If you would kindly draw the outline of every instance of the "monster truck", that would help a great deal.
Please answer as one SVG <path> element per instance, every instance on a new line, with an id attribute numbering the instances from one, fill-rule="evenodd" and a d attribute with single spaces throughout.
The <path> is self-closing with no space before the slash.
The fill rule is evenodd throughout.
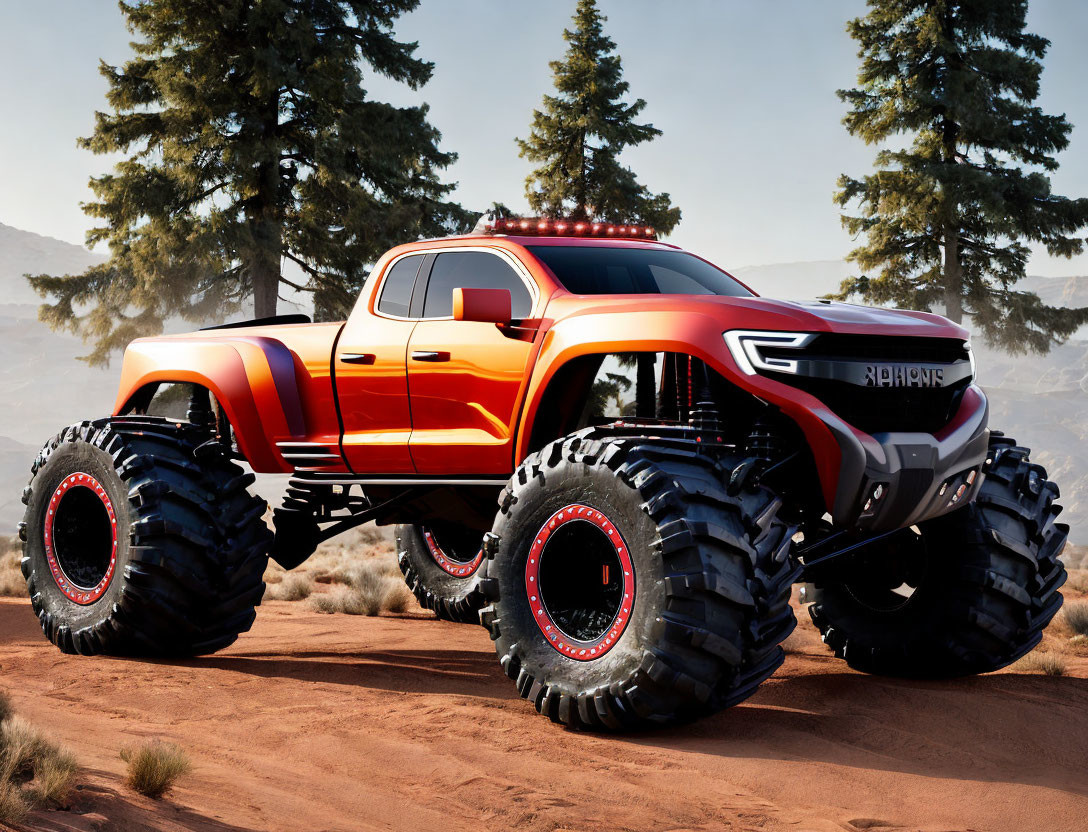
<path id="1" fill-rule="evenodd" d="M 651 229 L 557 219 L 489 219 L 469 235 L 404 244 L 380 258 L 346 323 L 315 323 L 292 315 L 134 341 L 126 350 L 114 415 L 68 427 L 42 448 L 25 491 L 23 572 L 45 635 L 64 652 L 186 656 L 219 650 L 252 625 L 269 554 L 287 569 L 300 565 L 324 539 L 364 522 L 395 524 L 400 566 L 421 604 L 448 619 L 483 623 L 494 642 L 502 668 L 539 712 L 569 726 L 615 730 L 692 719 L 749 696 L 784 661 L 781 643 L 795 626 L 790 587 L 803 580 L 811 617 L 834 653 L 859 671 L 908 677 L 948 677 L 996 670 L 1031 650 L 1062 603 L 1064 526 L 1056 523 L 1058 490 L 1024 447 L 989 427 L 966 330 L 932 313 L 764 299 L 712 263 L 656 239 Z M 291 482 L 269 532 L 243 462 L 255 471 L 289 473 Z"/>

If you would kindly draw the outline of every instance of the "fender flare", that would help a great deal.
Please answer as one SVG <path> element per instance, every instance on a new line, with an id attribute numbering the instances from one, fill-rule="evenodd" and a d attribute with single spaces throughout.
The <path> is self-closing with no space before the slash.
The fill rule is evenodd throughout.
<path id="1" fill-rule="evenodd" d="M 140 339 L 131 343 L 125 353 L 121 382 L 114 408 L 114 416 L 123 413 L 136 393 L 151 383 L 193 383 L 205 387 L 214 395 L 233 426 L 241 453 L 254 469 L 261 472 L 290 473 L 293 469 L 279 454 L 275 442 L 305 436 L 306 426 L 296 373 L 295 356 L 287 346 L 272 337 L 246 336 L 170 339 Z"/>
<path id="2" fill-rule="evenodd" d="M 544 395 L 562 367 L 585 355 L 630 352 L 675 352 L 699 358 L 737 388 L 774 405 L 797 424 L 805 436 L 816 463 L 825 504 L 830 508 L 835 502 L 844 453 L 828 424 L 841 425 L 843 430 L 852 431 L 819 400 L 807 393 L 762 376 L 745 374 L 732 360 L 722 337 L 723 327 L 720 321 L 710 315 L 688 315 L 680 319 L 666 310 L 644 310 L 622 315 L 579 315 L 563 320 L 548 330 L 533 370 L 521 415 L 515 450 L 515 466 L 529 454 L 533 428 Z M 630 338 L 631 332 L 644 333 L 641 338 Z"/>

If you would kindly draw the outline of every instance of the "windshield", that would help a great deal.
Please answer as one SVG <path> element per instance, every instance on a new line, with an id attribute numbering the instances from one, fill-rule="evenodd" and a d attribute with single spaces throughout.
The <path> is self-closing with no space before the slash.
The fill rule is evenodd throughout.
<path id="1" fill-rule="evenodd" d="M 551 270 L 565 288 L 575 294 L 689 294 L 751 297 L 752 293 L 723 271 L 691 254 L 682 251 L 598 246 L 531 246 L 527 249 Z"/>

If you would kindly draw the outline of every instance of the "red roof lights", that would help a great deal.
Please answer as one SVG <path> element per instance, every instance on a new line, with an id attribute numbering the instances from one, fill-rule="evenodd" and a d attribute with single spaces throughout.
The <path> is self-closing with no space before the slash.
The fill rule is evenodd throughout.
<path id="1" fill-rule="evenodd" d="M 483 220 L 477 227 L 477 233 L 496 234 L 509 234 L 531 236 L 572 236 L 595 237 L 614 237 L 656 240 L 656 233 L 652 227 L 633 225 L 617 225 L 605 223 L 565 219 L 532 218 L 501 218 L 492 220 Z"/>

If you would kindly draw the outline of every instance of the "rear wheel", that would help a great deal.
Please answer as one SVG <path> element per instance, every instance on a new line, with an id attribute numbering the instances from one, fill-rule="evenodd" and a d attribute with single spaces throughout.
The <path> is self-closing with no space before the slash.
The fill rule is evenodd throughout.
<path id="1" fill-rule="evenodd" d="M 588 729 L 619 730 L 691 719 L 742 701 L 783 662 L 780 643 L 796 625 L 788 597 L 798 570 L 790 552 L 793 529 L 779 515 L 781 501 L 765 487 L 730 496 L 722 485 L 736 462 L 704 455 L 693 441 L 617 437 L 606 430 L 591 429 L 555 442 L 525 460 L 507 487 L 493 532 L 500 538 L 488 557 L 482 588 L 492 602 L 480 614 L 490 631 L 501 663 L 522 696 L 555 722 Z"/>
<path id="2" fill-rule="evenodd" d="M 828 646 L 857 670 L 885 675 L 915 677 L 951 677 L 993 671 L 1011 663 L 1040 643 L 1042 631 L 1061 607 L 1066 572 L 1059 558 L 1069 527 L 1053 522 L 1061 509 L 1053 502 L 1060 494 L 1041 466 L 1029 462 L 1027 449 L 1000 435 L 994 435 L 985 469 L 986 478 L 973 504 L 921 525 L 920 534 L 870 558 L 845 579 L 814 584 L 809 612 Z"/>
<path id="3" fill-rule="evenodd" d="M 487 602 L 479 591 L 480 568 L 484 555 L 482 548 L 483 532 L 445 522 L 426 525 L 397 525 L 395 533 L 398 550 L 398 562 L 408 585 L 422 607 L 432 610 L 442 619 L 463 623 L 479 623 L 479 609 Z"/>
<path id="4" fill-rule="evenodd" d="M 64 430 L 45 445 L 32 466 L 32 478 L 22 497 L 27 508 L 19 531 L 25 542 L 22 566 L 34 608 L 46 636 L 66 653 L 183 656 L 209 653 L 225 647 L 251 626 L 264 588 L 262 577 L 272 536 L 262 519 L 266 504 L 246 491 L 253 478 L 214 448 L 199 449 L 204 436 L 190 427 L 147 418 L 89 421 Z"/>

